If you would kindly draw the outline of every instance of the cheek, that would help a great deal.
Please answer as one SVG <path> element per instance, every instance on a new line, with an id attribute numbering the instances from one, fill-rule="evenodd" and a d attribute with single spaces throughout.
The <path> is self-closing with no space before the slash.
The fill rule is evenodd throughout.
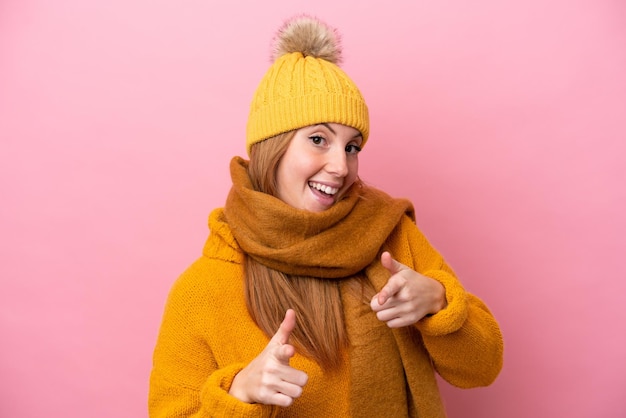
<path id="1" fill-rule="evenodd" d="M 311 175 L 311 163 L 310 159 L 302 158 L 294 158 L 293 156 L 289 156 L 289 158 L 285 158 L 280 164 L 277 178 L 279 190 L 282 186 L 283 192 L 291 191 L 299 184 L 304 181 L 307 177 Z"/>
<path id="2" fill-rule="evenodd" d="M 358 175 L 358 170 L 359 166 L 358 162 L 358 158 L 355 157 L 354 160 L 349 162 L 349 172 L 347 180 L 351 184 L 357 179 Z"/>
<path id="3" fill-rule="evenodd" d="M 291 172 L 294 178 L 298 178 L 300 180 L 306 180 L 316 174 L 322 169 L 323 165 L 322 161 L 314 155 L 305 155 L 303 154 L 292 160 L 291 168 L 292 170 Z"/>

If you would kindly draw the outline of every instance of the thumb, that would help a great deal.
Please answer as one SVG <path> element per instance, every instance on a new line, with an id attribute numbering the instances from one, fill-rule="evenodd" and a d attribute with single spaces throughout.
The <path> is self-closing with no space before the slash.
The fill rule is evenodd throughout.
<path id="1" fill-rule="evenodd" d="M 397 273 L 403 270 L 408 269 L 408 267 L 394 259 L 389 252 L 386 251 L 381 254 L 381 263 L 392 275 Z"/>
<path id="2" fill-rule="evenodd" d="M 394 259 L 389 252 L 386 251 L 381 254 L 381 264 L 391 273 L 392 279 L 395 274 L 410 268 Z M 397 280 L 395 281 L 390 279 L 380 292 L 375 296 L 379 305 L 383 305 L 387 300 L 401 289 L 401 284 Z"/>

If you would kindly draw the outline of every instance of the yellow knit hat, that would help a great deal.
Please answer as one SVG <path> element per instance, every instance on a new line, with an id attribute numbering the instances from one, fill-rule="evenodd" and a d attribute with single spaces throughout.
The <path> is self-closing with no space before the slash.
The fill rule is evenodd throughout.
<path id="1" fill-rule="evenodd" d="M 338 65 L 341 61 L 340 37 L 336 31 L 313 17 L 301 15 L 286 22 L 279 30 L 275 39 L 273 59 L 273 63 L 259 84 L 252 101 L 247 126 L 246 144 L 248 155 L 253 144 L 285 132 L 320 123 L 339 123 L 357 129 L 363 136 L 362 147 L 367 140 L 369 133 L 369 120 L 367 106 L 357 86 Z"/>

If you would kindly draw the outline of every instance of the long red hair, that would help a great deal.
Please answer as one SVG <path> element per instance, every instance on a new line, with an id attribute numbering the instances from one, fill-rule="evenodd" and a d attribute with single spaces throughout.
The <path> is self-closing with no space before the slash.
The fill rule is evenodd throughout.
<path id="1" fill-rule="evenodd" d="M 341 362 L 343 350 L 348 346 L 348 337 L 346 331 L 340 291 L 340 281 L 290 275 L 269 268 L 246 256 L 245 271 L 245 294 L 248 310 L 258 326 L 269 337 L 273 336 L 280 325 L 288 308 L 294 309 L 297 315 L 295 328 L 291 335 L 291 343 L 323 368 L 330 369 L 337 367 Z M 275 196 L 277 188 L 276 170 L 290 142 L 295 134 L 294 130 L 252 145 L 248 173 L 254 189 Z M 349 288 L 360 293 L 360 297 L 365 299 L 364 290 L 365 276 L 361 275 L 349 281 Z M 368 296 L 374 295 L 372 290 Z"/>

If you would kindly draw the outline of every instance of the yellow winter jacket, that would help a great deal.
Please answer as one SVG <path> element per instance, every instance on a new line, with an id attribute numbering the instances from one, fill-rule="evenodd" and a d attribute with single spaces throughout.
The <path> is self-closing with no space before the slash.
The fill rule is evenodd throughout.
<path id="1" fill-rule="evenodd" d="M 246 404 L 227 394 L 235 375 L 264 349 L 269 340 L 252 321 L 245 304 L 243 284 L 243 254 L 225 221 L 222 209 L 215 209 L 209 218 L 210 235 L 200 258 L 187 269 L 175 283 L 168 298 L 154 354 L 149 396 L 150 417 L 302 417 L 393 416 L 446 417 L 435 377 L 435 371 L 453 385 L 464 388 L 490 385 L 502 368 L 503 343 L 498 324 L 482 301 L 464 290 L 452 271 L 408 216 L 404 216 L 400 224 L 386 242 L 386 246 L 398 261 L 425 275 L 441 282 L 445 287 L 448 306 L 437 314 L 425 318 L 406 330 L 411 345 L 407 348 L 390 347 L 418 377 L 407 384 L 402 370 L 389 372 L 384 365 L 374 365 L 363 377 L 351 376 L 348 365 L 331 372 L 324 371 L 314 362 L 298 354 L 293 357 L 290 364 L 295 368 L 305 371 L 309 378 L 302 395 L 288 408 L 256 404 Z M 368 407 L 357 412 L 352 407 L 350 392 L 358 384 L 361 389 L 359 401 Z M 398 402 L 398 391 L 411 402 Z M 377 338 L 373 329 L 371 338 Z M 356 383 L 357 378 L 367 380 Z"/>

